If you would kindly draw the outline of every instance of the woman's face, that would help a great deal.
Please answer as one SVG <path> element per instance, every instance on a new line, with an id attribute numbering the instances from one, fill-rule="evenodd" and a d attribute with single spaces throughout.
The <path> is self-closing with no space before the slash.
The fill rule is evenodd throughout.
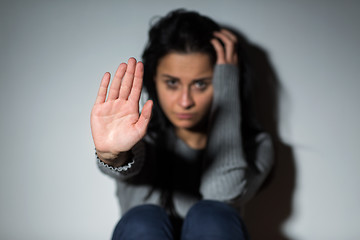
<path id="1" fill-rule="evenodd" d="M 160 105 L 163 111 L 175 128 L 194 129 L 198 128 L 201 123 L 208 115 L 213 96 L 213 87 L 212 83 L 213 71 L 213 66 L 208 55 L 203 53 L 190 53 L 186 54 L 180 53 L 169 53 L 160 59 L 157 69 L 155 79 L 156 88 Z"/>

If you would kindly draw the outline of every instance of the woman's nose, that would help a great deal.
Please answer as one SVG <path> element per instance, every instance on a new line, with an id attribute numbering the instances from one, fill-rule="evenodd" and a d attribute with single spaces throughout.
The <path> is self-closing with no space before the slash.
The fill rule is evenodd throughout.
<path id="1" fill-rule="evenodd" d="M 189 89 L 185 89 L 183 90 L 182 90 L 180 94 L 181 94 L 179 98 L 179 105 L 184 108 L 187 109 L 191 108 L 194 104 L 194 102 L 190 92 Z"/>

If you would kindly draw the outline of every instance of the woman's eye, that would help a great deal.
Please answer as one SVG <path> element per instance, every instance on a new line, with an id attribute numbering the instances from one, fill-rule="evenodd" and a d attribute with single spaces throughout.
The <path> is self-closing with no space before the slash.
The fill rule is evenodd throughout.
<path id="1" fill-rule="evenodd" d="M 203 81 L 196 81 L 194 84 L 194 85 L 197 89 L 204 90 L 207 86 L 207 84 Z"/>
<path id="2" fill-rule="evenodd" d="M 171 80 L 166 80 L 166 84 L 168 88 L 175 89 L 177 87 L 178 83 L 178 81 L 173 79 L 169 79 Z"/>

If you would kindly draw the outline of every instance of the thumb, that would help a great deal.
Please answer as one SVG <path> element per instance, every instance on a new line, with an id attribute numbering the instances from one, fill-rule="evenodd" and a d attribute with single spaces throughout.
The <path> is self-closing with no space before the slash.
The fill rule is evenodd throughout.
<path id="1" fill-rule="evenodd" d="M 153 104 L 152 100 L 148 100 L 145 104 L 142 110 L 139 118 L 136 124 L 135 125 L 142 137 L 145 136 L 147 128 L 151 118 L 151 116 Z"/>

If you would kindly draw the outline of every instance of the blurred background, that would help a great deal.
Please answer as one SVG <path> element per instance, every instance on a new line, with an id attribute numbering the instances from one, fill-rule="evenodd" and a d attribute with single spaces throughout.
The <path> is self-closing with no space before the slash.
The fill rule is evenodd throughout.
<path id="1" fill-rule="evenodd" d="M 244 216 L 253 239 L 360 239 L 360 206 L 360 144 L 359 72 L 360 66 L 360 1 L 319 0 L 311 1 L 258 0 L 208 1 L 191 0 L 177 1 L 154 0 L 122 1 L 58 1 L 22 0 L 8 1 L 0 0 L 0 157 L 0 239 L 109 239 L 120 214 L 113 180 L 99 172 L 96 165 L 89 121 L 90 113 L 102 75 L 107 71 L 114 73 L 118 64 L 132 56 L 140 60 L 152 19 L 179 7 L 197 11 L 239 31 L 246 41 L 256 67 L 257 112 L 266 129 L 272 133 L 277 151 L 277 164 L 265 188 L 247 207 Z"/>

